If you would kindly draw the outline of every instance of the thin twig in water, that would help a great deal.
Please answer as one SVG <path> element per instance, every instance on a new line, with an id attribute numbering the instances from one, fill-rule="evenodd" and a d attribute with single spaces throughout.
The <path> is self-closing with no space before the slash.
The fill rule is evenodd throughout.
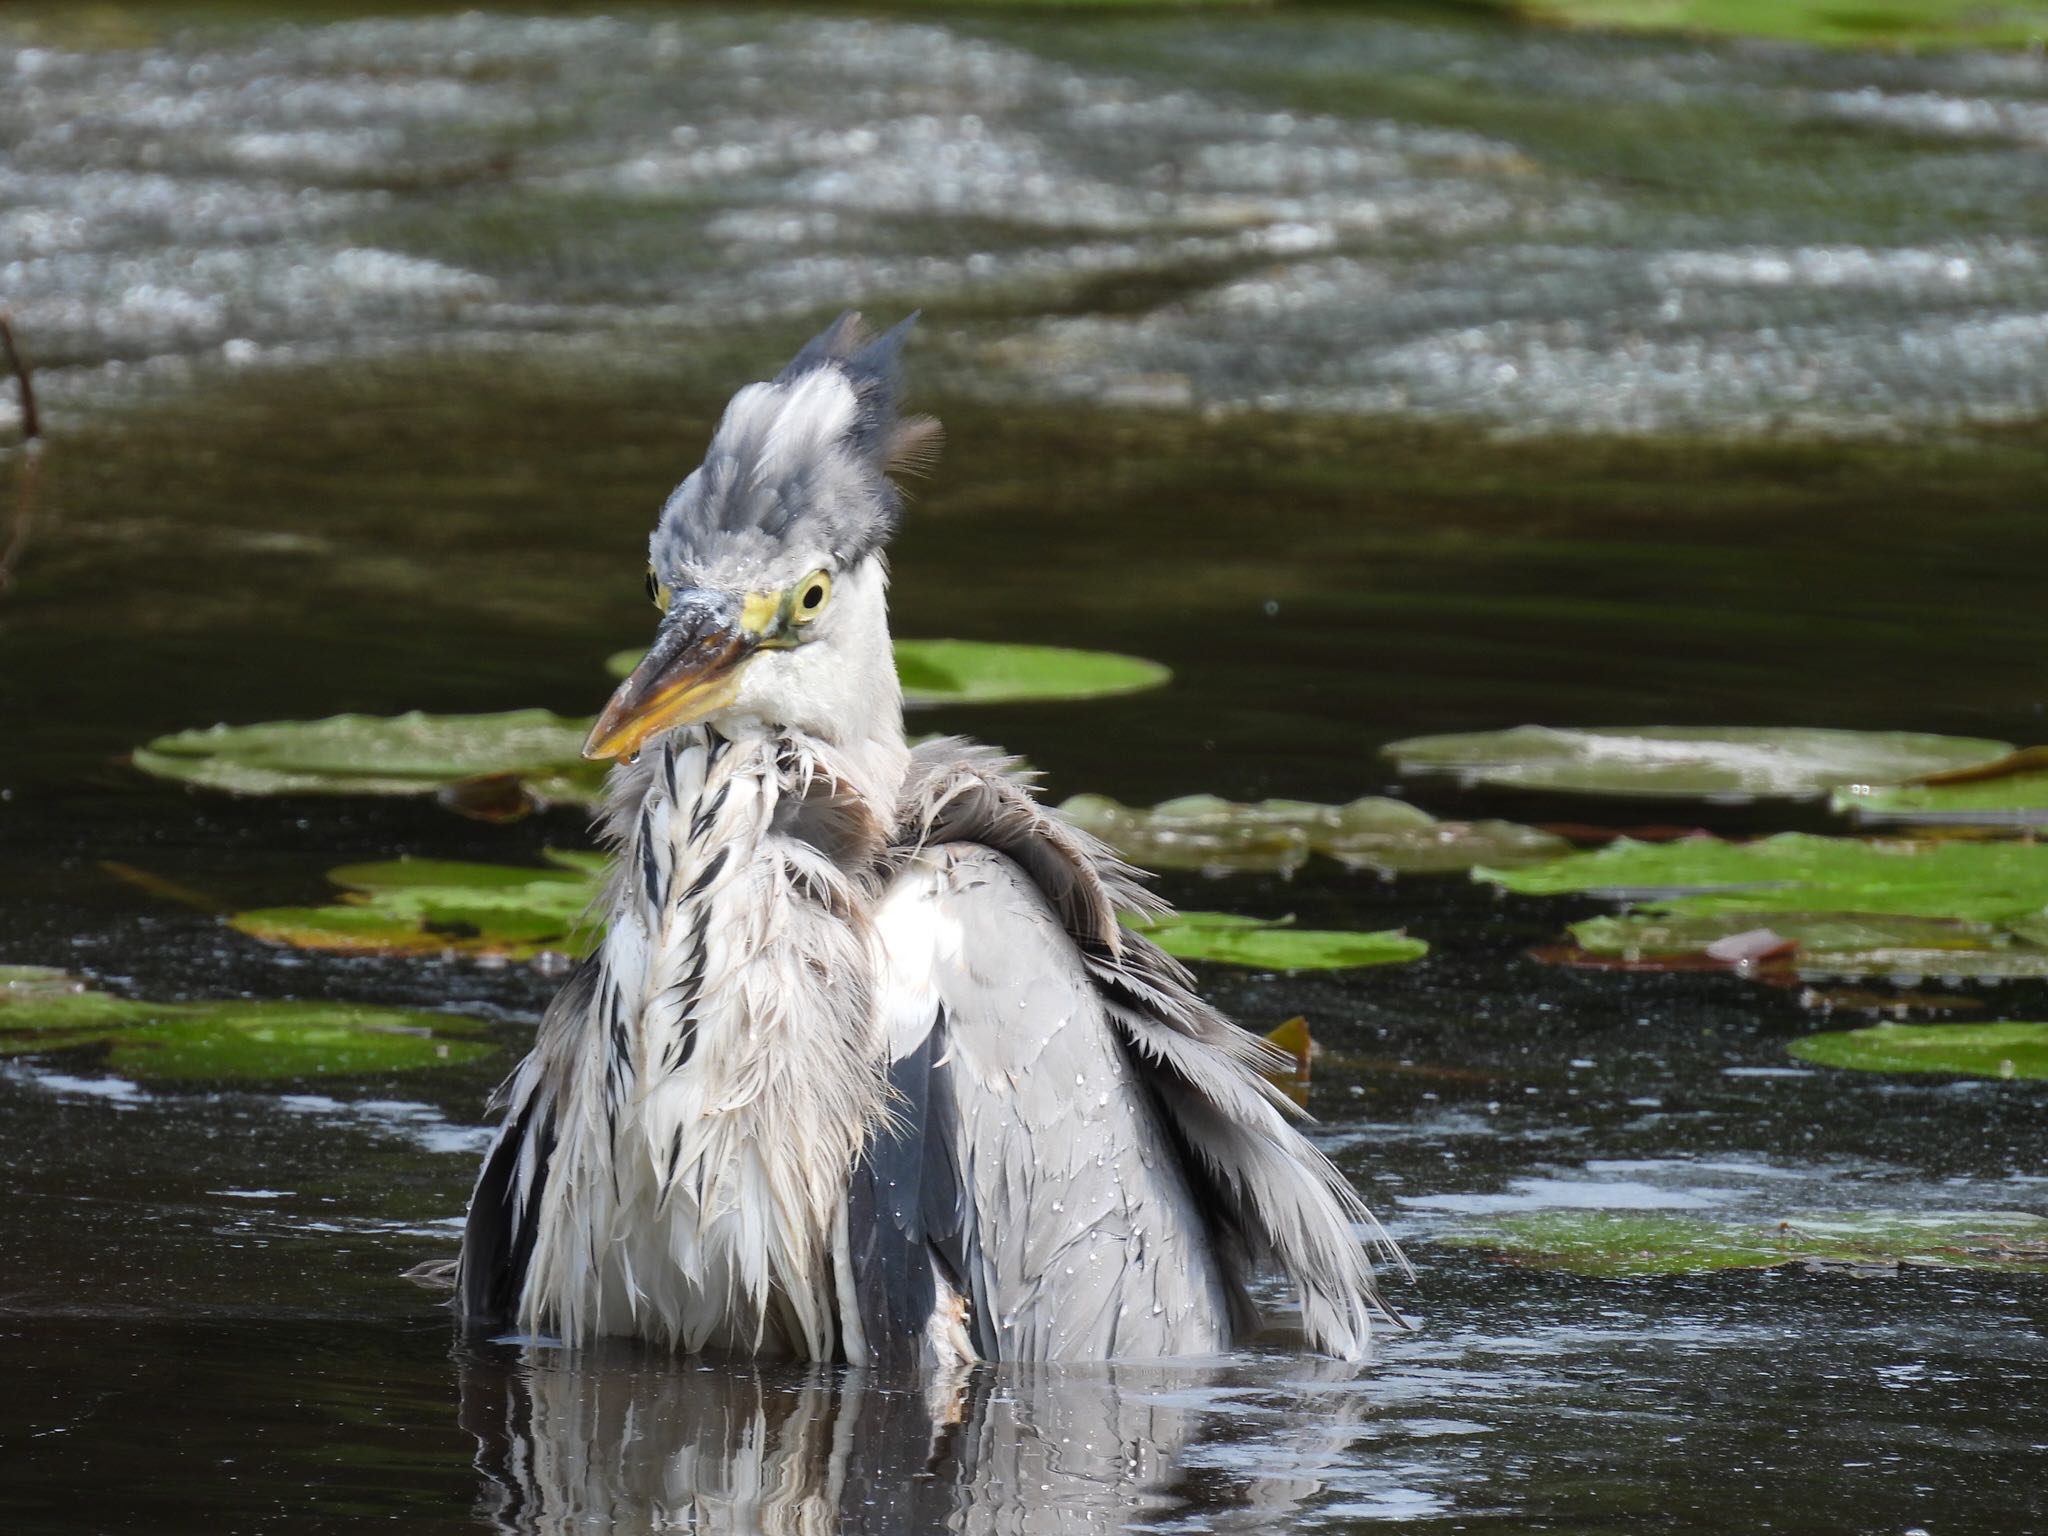
<path id="1" fill-rule="evenodd" d="M 0 309 L 0 347 L 4 347 L 10 369 L 14 376 L 20 399 L 22 434 L 25 443 L 37 443 L 40 439 L 40 428 L 31 372 L 25 356 L 20 350 L 13 330 L 11 313 Z"/>
<path id="2" fill-rule="evenodd" d="M 140 868 L 116 861 L 100 861 L 100 867 L 109 874 L 122 881 L 148 893 L 191 909 L 223 917 L 233 910 L 229 904 L 219 898 Z"/>
<path id="3" fill-rule="evenodd" d="M 12 586 L 13 572 L 27 544 L 35 508 L 41 449 L 41 433 L 31 369 L 16 339 L 9 314 L 0 309 L 0 349 L 4 349 L 8 365 L 14 377 L 19 398 L 23 445 L 18 475 L 15 512 L 4 545 L 0 545 L 0 595 Z"/>

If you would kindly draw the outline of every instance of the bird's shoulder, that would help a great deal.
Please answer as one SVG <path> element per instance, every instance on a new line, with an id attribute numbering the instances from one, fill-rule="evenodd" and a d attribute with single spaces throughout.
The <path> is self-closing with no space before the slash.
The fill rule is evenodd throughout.
<path id="1" fill-rule="evenodd" d="M 956 737 L 928 740 L 914 748 L 899 796 L 896 823 L 886 857 L 885 879 L 891 883 L 927 855 L 950 848 L 956 863 L 967 849 L 984 850 L 1015 870 L 1042 896 L 1063 929 L 1084 948 L 1116 953 L 1125 943 L 1118 912 L 1151 913 L 1163 905 L 1141 883 L 1141 876 L 1097 838 L 1075 826 L 1038 798 L 1030 774 L 1014 759 L 993 748 Z M 987 862 L 971 855 L 968 863 Z"/>
<path id="2" fill-rule="evenodd" d="M 876 913 L 884 960 L 878 1005 L 893 1061 L 926 1051 L 933 1093 L 946 1094 L 971 1144 L 961 1169 L 1049 1168 L 1074 1146 L 1094 1153 L 1113 1144 L 1200 1148 L 1200 1156 L 1173 1159 L 1222 1266 L 1234 1322 L 1249 1326 L 1241 1285 L 1256 1268 L 1277 1267 L 1296 1281 L 1310 1343 L 1344 1359 L 1358 1358 L 1380 1301 L 1356 1226 L 1372 1219 L 1348 1181 L 1299 1130 L 1300 1110 L 1264 1075 L 1277 1064 L 1274 1048 L 1206 1003 L 1185 966 L 1117 918 L 1166 910 L 1109 848 L 1040 802 L 1012 759 L 966 741 L 943 739 L 920 745 L 905 777 L 889 855 L 895 867 Z M 982 1318 L 1009 1316 L 1010 1285 L 1027 1286 L 1044 1270 L 1030 1267 L 972 1296 Z M 1129 1118 L 1130 1141 L 1083 1122 L 1095 1112 Z M 987 1209 L 1016 1216 L 1006 1193 L 988 1192 Z M 954 1255 L 955 1272 L 972 1278 L 972 1251 Z M 1142 1129 L 1147 1104 L 1163 1116 L 1163 1130 Z M 919 1145 L 952 1145 L 925 1126 Z M 1091 1188 L 1089 1168 L 1075 1167 L 1076 1190 Z M 1075 1082 L 1103 1084 L 1094 1096 L 1071 1092 Z M 1048 1212 L 1082 1207 L 1067 1193 Z M 1029 1342 L 998 1353 L 1035 1354 Z"/>

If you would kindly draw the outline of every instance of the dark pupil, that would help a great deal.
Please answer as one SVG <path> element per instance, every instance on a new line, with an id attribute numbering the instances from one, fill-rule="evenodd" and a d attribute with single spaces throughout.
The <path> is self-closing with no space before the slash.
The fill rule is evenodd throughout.
<path id="1" fill-rule="evenodd" d="M 808 610 L 816 609 L 823 601 L 824 593 L 821 586 L 814 585 L 805 591 L 802 601 L 803 607 Z"/>

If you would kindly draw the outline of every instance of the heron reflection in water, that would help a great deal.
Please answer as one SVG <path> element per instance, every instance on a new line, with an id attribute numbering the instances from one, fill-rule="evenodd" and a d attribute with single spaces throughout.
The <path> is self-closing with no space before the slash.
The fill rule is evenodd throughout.
<path id="1" fill-rule="evenodd" d="M 1379 1300 L 1362 1237 L 1378 1230 L 1348 1182 L 1302 1134 L 1295 1109 L 1263 1076 L 1271 1051 L 1199 998 L 1185 969 L 1117 919 L 1164 909 L 1109 851 L 1044 808 L 1004 758 L 955 738 L 907 746 L 887 619 L 885 549 L 903 509 L 893 474 L 931 459 L 937 424 L 895 412 L 897 358 L 910 322 L 870 339 L 849 314 L 811 342 L 773 381 L 742 388 L 654 529 L 647 586 L 661 614 L 650 651 L 596 720 L 585 753 L 614 760 L 605 821 L 614 856 L 604 939 L 549 1008 L 533 1050 L 501 1091 L 505 1117 L 474 1192 L 460 1261 L 459 1302 L 468 1321 L 581 1344 L 626 1335 L 678 1350 L 943 1369 L 977 1361 L 1084 1361 L 1216 1354 L 1257 1326 L 1248 1282 L 1269 1267 L 1292 1282 L 1309 1346 L 1343 1360 L 1361 1357 Z"/>
<path id="2" fill-rule="evenodd" d="M 1198 1517 L 1203 1529 L 1273 1532 L 1315 1495 L 1366 1429 L 1353 1365 L 1291 1358 L 1197 1365 L 1139 1362 L 1108 1366 L 995 1365 L 964 1374 L 941 1402 L 910 1380 L 810 1364 L 678 1363 L 618 1345 L 574 1352 L 548 1348 L 470 1350 L 461 1372 L 463 1426 L 477 1439 L 481 1514 L 495 1530 L 527 1536 L 587 1531 L 687 1530 L 757 1536 L 1090 1533 Z"/>

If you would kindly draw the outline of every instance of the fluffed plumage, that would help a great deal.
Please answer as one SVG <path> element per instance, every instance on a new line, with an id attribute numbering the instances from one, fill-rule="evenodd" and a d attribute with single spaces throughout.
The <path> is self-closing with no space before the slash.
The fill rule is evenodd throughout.
<path id="1" fill-rule="evenodd" d="M 907 325 L 867 342 L 848 317 L 810 344 L 774 382 L 740 391 L 704 462 L 665 507 L 651 547 L 657 577 L 692 596 L 664 610 L 667 628 L 745 612 L 757 629 L 676 635 L 649 656 L 710 655 L 731 687 L 613 770 L 605 832 L 616 857 L 603 940 L 549 1009 L 532 1052 L 500 1091 L 504 1119 L 473 1196 L 460 1267 L 460 1305 L 470 1322 L 578 1340 L 629 1334 L 668 1345 L 866 1363 L 1100 1359 L 1214 1353 L 1256 1324 L 1247 1284 L 1260 1268 L 1278 1268 L 1296 1285 L 1310 1345 L 1345 1359 L 1362 1354 L 1379 1301 L 1362 1238 L 1381 1235 L 1348 1183 L 1299 1131 L 1297 1110 L 1262 1076 L 1274 1053 L 1200 1000 L 1185 969 L 1117 920 L 1161 906 L 1108 850 L 1046 809 L 1005 759 L 957 739 L 907 749 L 888 646 L 881 551 L 902 509 L 887 472 L 932 433 L 894 415 L 894 365 Z M 632 684 L 631 700 L 680 697 L 699 677 Z"/>

